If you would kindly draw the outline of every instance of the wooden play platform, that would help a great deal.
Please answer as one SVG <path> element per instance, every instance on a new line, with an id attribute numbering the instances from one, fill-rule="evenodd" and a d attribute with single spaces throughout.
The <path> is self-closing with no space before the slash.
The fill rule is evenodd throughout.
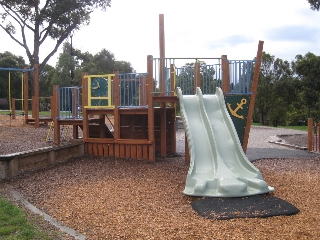
<path id="1" fill-rule="evenodd" d="M 215 87 L 220 87 L 228 98 L 232 99 L 236 97 L 236 102 L 246 97 L 246 115 L 239 127 L 242 132 L 242 145 L 245 150 L 249 134 L 245 129 L 250 130 L 252 112 L 259 73 L 259 66 L 261 57 L 263 42 L 260 41 L 256 60 L 240 61 L 232 61 L 227 59 L 225 55 L 220 58 L 192 59 L 153 58 L 150 54 L 147 58 L 147 73 L 117 73 L 101 75 L 91 75 L 83 74 L 81 87 L 62 88 L 56 87 L 53 96 L 55 102 L 53 110 L 54 114 L 54 142 L 60 144 L 60 127 L 64 125 L 73 125 L 73 137 L 77 139 L 81 128 L 86 154 L 101 156 L 110 156 L 155 161 L 156 156 L 165 157 L 169 154 L 176 154 L 176 116 L 178 99 L 175 93 L 176 87 L 180 87 L 185 94 L 194 94 L 196 88 L 201 87 L 205 94 L 214 94 Z M 184 64 L 190 60 L 195 62 L 193 67 L 179 66 L 179 61 Z M 240 117 L 236 113 L 241 107 L 230 109 L 234 115 Z M 188 159 L 188 150 L 186 146 L 186 159 Z M 113 119 L 112 123 L 108 122 L 109 117 Z"/>
<path id="2" fill-rule="evenodd" d="M 215 94 L 216 87 L 220 87 L 224 93 L 229 112 L 236 128 L 242 146 L 245 152 L 247 146 L 259 75 L 263 45 L 263 41 L 259 42 L 257 54 L 254 60 L 229 60 L 226 55 L 216 58 L 165 58 L 163 15 L 159 17 L 160 37 L 160 58 L 155 58 L 151 55 L 147 55 L 147 71 L 143 73 L 110 73 L 102 75 L 89 75 L 82 73 L 82 86 L 75 86 L 62 88 L 53 85 L 53 94 L 51 98 L 51 116 L 44 118 L 39 117 L 39 84 L 38 79 L 33 79 L 34 93 L 32 100 L 32 117 L 28 116 L 28 74 L 24 72 L 24 107 L 25 123 L 34 123 L 36 128 L 41 123 L 54 123 L 54 142 L 59 146 L 61 137 L 60 128 L 66 125 L 72 126 L 74 139 L 80 138 L 79 131 L 83 131 L 81 137 L 85 146 L 85 152 L 90 155 L 119 157 L 140 159 L 155 161 L 156 156 L 165 157 L 169 154 L 176 154 L 176 115 L 179 110 L 178 99 L 175 93 L 177 86 L 181 89 L 183 95 L 194 95 L 198 86 L 204 94 Z M 38 77 L 38 65 L 33 67 L 34 75 Z M 188 160 L 188 148 L 186 143 L 186 160 Z M 108 118 L 113 118 L 112 124 Z"/>

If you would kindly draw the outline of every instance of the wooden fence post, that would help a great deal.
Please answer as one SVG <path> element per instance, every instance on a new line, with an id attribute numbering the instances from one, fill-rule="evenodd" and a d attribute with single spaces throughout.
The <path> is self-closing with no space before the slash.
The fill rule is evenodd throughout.
<path id="1" fill-rule="evenodd" d="M 313 120 L 312 118 L 308 118 L 308 136 L 307 147 L 309 151 L 312 151 L 313 149 Z"/>
<path id="2" fill-rule="evenodd" d="M 222 76 L 222 89 L 223 93 L 229 93 L 230 91 L 230 76 L 229 67 L 229 63 L 227 59 L 227 55 L 223 55 L 221 56 L 221 60 Z"/>

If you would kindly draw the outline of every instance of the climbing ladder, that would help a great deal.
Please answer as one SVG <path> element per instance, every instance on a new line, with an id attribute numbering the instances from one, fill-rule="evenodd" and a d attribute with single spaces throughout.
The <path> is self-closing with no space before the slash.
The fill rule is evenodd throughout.
<path id="1" fill-rule="evenodd" d="M 45 141 L 48 142 L 52 142 L 54 139 L 53 135 L 54 131 L 54 122 L 53 120 L 50 124 L 46 137 Z M 67 126 L 63 126 L 60 130 L 61 141 L 65 141 L 67 140 L 68 132 L 69 134 L 70 125 L 65 125 Z"/>

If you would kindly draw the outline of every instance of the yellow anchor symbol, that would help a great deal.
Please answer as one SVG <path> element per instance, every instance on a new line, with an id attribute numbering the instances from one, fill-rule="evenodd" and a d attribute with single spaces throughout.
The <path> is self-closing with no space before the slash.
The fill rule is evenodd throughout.
<path id="1" fill-rule="evenodd" d="M 237 112 L 239 109 L 243 109 L 243 104 L 244 106 L 247 102 L 248 101 L 244 98 L 242 99 L 241 99 L 240 103 L 237 103 L 237 107 L 233 110 L 232 111 L 231 104 L 229 103 L 227 103 L 228 108 L 231 114 L 236 117 L 241 119 L 245 119 L 244 118 L 242 115 L 238 115 Z"/>

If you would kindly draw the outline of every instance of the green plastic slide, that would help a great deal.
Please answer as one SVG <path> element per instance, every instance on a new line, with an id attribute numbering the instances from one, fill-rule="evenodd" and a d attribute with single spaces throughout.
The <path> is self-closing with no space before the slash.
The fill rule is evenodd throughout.
<path id="1" fill-rule="evenodd" d="M 248 159 L 243 151 L 234 126 L 226 107 L 223 94 L 220 88 L 216 88 L 216 95 L 203 95 L 198 87 L 196 95 L 182 95 L 181 89 L 177 88 L 177 93 L 179 100 L 189 148 L 190 158 L 190 167 L 187 176 L 184 194 L 192 196 L 225 197 L 239 197 L 267 193 L 275 190 L 266 184 L 260 172 Z"/>

